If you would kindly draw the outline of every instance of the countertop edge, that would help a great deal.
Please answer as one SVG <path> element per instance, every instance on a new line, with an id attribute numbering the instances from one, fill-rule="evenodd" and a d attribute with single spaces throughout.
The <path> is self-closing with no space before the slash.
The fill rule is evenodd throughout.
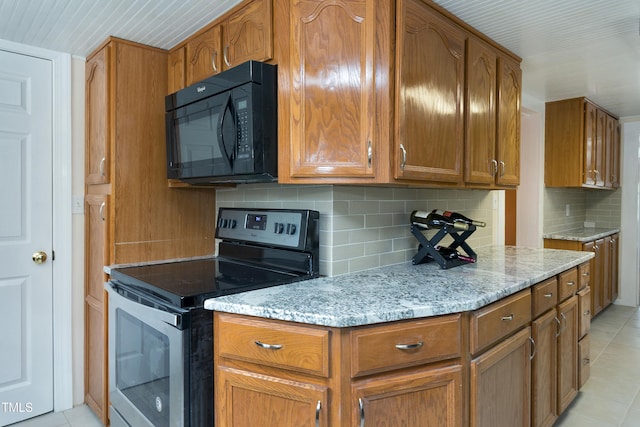
<path id="1" fill-rule="evenodd" d="M 620 228 L 594 228 L 585 227 L 581 228 L 577 228 L 564 231 L 549 233 L 543 235 L 543 239 L 556 240 L 577 241 L 583 243 L 588 242 L 612 235 L 620 232 Z"/>

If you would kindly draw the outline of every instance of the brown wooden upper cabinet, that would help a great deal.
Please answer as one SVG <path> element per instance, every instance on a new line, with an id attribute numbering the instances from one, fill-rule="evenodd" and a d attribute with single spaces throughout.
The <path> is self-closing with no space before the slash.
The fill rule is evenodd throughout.
<path id="1" fill-rule="evenodd" d="M 420 0 L 372 1 L 323 1 L 275 0 L 274 15 L 275 58 L 279 68 L 279 183 L 390 184 L 488 188 L 518 185 L 519 180 L 520 59 L 430 1 Z M 482 69 L 476 69 L 475 62 L 482 62 Z"/>
<path id="2" fill-rule="evenodd" d="M 466 118 L 465 183 L 480 186 L 514 186 L 519 184 L 520 105 L 521 101 L 521 71 L 518 62 L 502 54 L 489 45 L 474 37 L 470 37 L 467 44 L 467 74 Z"/>
<path id="3" fill-rule="evenodd" d="M 546 103 L 545 119 L 545 186 L 550 187 L 579 187 L 612 189 L 619 187 L 620 163 L 620 134 L 618 118 L 583 97 Z"/>
<path id="4" fill-rule="evenodd" d="M 222 17 L 201 30 L 171 51 L 169 55 L 168 69 L 169 73 L 168 84 L 168 92 L 172 93 L 176 91 L 248 60 L 268 61 L 273 57 L 273 0 L 252 0 L 243 2 Z"/>

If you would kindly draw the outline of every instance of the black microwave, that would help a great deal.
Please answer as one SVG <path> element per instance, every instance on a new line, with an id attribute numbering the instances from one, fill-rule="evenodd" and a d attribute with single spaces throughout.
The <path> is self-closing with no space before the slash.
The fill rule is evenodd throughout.
<path id="1" fill-rule="evenodd" d="M 194 184 L 268 182 L 277 180 L 277 72 L 275 66 L 256 61 L 248 61 L 166 97 L 166 127 L 167 177 Z"/>

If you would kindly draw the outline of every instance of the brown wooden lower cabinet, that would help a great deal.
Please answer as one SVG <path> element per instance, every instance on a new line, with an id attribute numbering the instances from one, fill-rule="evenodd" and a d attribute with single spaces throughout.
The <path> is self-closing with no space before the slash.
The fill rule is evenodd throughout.
<path id="1" fill-rule="evenodd" d="M 551 426 L 575 396 L 588 377 L 589 345 L 588 323 L 589 291 L 586 281 L 577 279 L 579 272 L 589 272 L 585 264 L 472 312 L 347 328 L 334 328 L 214 312 L 215 414 L 218 427 L 381 426 L 401 425 L 408 427 L 440 426 L 444 427 Z M 576 289 L 564 300 L 558 300 L 557 294 L 563 286 Z M 568 284 L 576 279 L 580 285 Z"/>
<path id="2" fill-rule="evenodd" d="M 530 328 L 527 327 L 471 361 L 470 423 L 472 427 L 508 426 L 519 427 L 528 427 L 530 423 L 531 391 L 530 377 L 531 361 Z"/>

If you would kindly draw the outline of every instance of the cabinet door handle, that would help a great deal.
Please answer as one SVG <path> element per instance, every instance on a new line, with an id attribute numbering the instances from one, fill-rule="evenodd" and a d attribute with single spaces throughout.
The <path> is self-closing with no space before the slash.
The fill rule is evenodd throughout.
<path id="1" fill-rule="evenodd" d="M 106 158 L 104 157 L 100 160 L 99 167 L 99 171 L 101 176 L 104 177 L 105 175 L 105 166 Z"/>
<path id="2" fill-rule="evenodd" d="M 565 331 L 567 327 L 567 323 L 568 321 L 564 313 L 561 313 L 561 316 L 563 320 L 564 324 L 563 328 L 561 329 L 560 334 L 561 334 Z"/>
<path id="3" fill-rule="evenodd" d="M 367 155 L 368 167 L 371 168 L 372 166 L 372 144 L 371 140 L 368 140 Z"/>
<path id="4" fill-rule="evenodd" d="M 611 245 L 613 245 L 617 242 L 616 241 L 615 239 L 611 239 L 610 242 Z"/>
<path id="5" fill-rule="evenodd" d="M 505 162 L 503 161 L 498 162 L 500 163 L 501 169 L 500 177 L 503 177 L 505 174 Z"/>
<path id="6" fill-rule="evenodd" d="M 589 365 L 590 363 L 590 359 L 588 358 L 584 358 L 583 361 L 584 365 Z"/>
<path id="7" fill-rule="evenodd" d="M 216 63 L 218 52 L 217 50 L 213 52 L 212 57 L 212 68 L 215 73 L 218 73 L 219 71 L 217 66 Z"/>
<path id="8" fill-rule="evenodd" d="M 99 209 L 99 213 L 100 219 L 104 222 L 106 220 L 104 216 L 104 210 L 106 205 L 105 202 L 102 202 Z"/>
<path id="9" fill-rule="evenodd" d="M 229 49 L 229 45 L 226 45 L 224 48 L 223 56 L 225 64 L 228 66 L 226 67 L 231 67 L 231 64 L 228 58 Z"/>
<path id="10" fill-rule="evenodd" d="M 405 169 L 404 168 L 406 164 L 407 157 L 407 153 L 405 148 L 402 143 L 401 145 L 400 143 L 400 148 L 402 152 L 402 158 L 400 166 L 401 169 Z"/>
<path id="11" fill-rule="evenodd" d="M 551 298 L 553 297 L 553 293 L 549 292 L 551 293 L 548 293 L 544 294 L 544 297 L 547 298 Z"/>
<path id="12" fill-rule="evenodd" d="M 322 406 L 320 401 L 319 399 L 317 403 L 316 410 L 315 423 L 316 427 L 319 427 L 320 425 L 320 414 Z"/>
<path id="13" fill-rule="evenodd" d="M 511 314 L 507 316 L 504 316 L 500 319 L 503 321 L 510 321 L 514 320 L 514 314 Z"/>
<path id="14" fill-rule="evenodd" d="M 534 356 L 535 357 L 537 350 L 535 340 L 530 335 L 529 340 L 532 346 L 532 350 L 530 356 L 530 360 L 533 360 Z"/>
<path id="15" fill-rule="evenodd" d="M 360 419 L 360 427 L 364 427 L 365 423 L 365 416 L 364 403 L 361 397 L 358 400 L 359 405 Z"/>
<path id="16" fill-rule="evenodd" d="M 599 246 L 598 245 L 594 245 L 594 252 L 597 252 L 599 250 Z"/>
<path id="17" fill-rule="evenodd" d="M 590 316 L 591 313 L 589 309 L 588 309 L 583 312 L 583 316 Z"/>
<path id="18" fill-rule="evenodd" d="M 493 159 L 492 162 L 493 167 L 493 171 L 492 175 L 495 177 L 498 173 L 498 164 L 497 160 Z"/>
<path id="19" fill-rule="evenodd" d="M 401 350 L 410 350 L 417 349 L 421 348 L 424 344 L 424 343 L 425 342 L 421 341 L 413 344 L 397 344 L 396 343 L 395 348 Z"/>
<path id="20" fill-rule="evenodd" d="M 562 331 L 561 328 L 561 323 L 557 316 L 553 318 L 556 321 L 557 325 L 557 331 L 555 335 L 556 335 L 556 339 L 560 335 Z"/>
<path id="21" fill-rule="evenodd" d="M 265 349 L 278 350 L 283 348 L 283 345 L 277 344 L 270 344 L 264 343 L 260 341 L 256 340 L 255 343 L 258 346 Z"/>

